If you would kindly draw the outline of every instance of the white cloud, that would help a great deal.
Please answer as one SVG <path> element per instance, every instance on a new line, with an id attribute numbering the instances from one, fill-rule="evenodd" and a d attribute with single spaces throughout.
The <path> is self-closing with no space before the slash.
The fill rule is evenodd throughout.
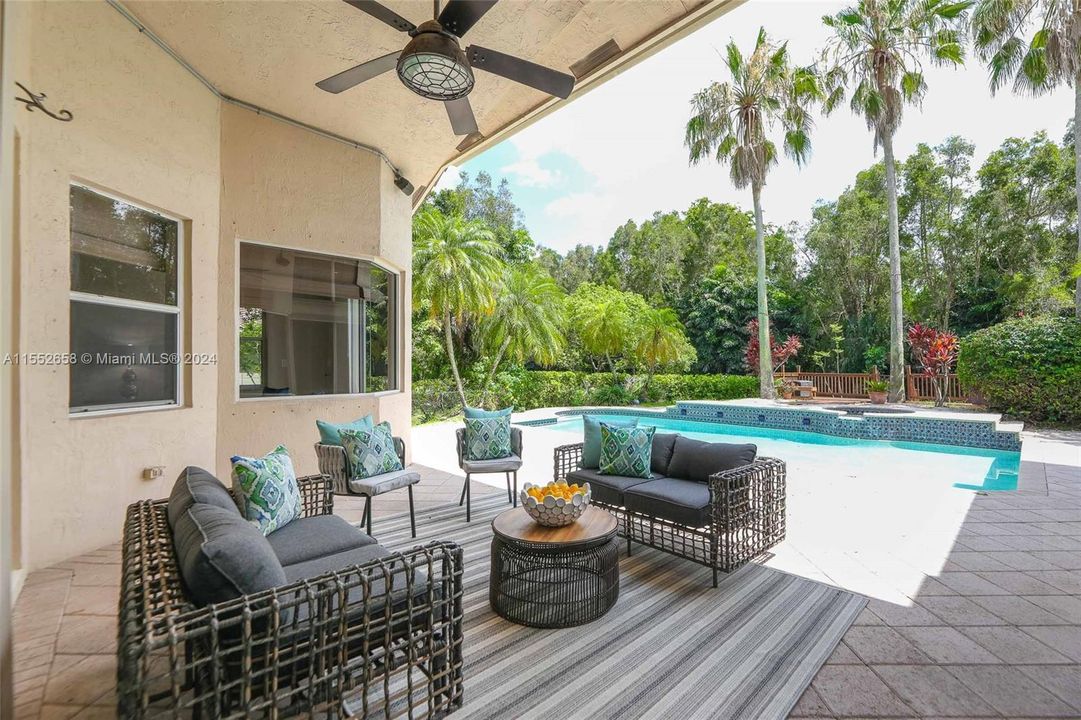
<path id="1" fill-rule="evenodd" d="M 726 79 L 719 53 L 731 36 L 742 48 L 750 45 L 762 23 L 776 40 L 789 40 L 790 55 L 798 62 L 811 62 L 828 37 L 819 19 L 848 3 L 807 0 L 796 2 L 749 2 L 509 139 L 517 153 L 515 166 L 527 167 L 549 153 L 563 153 L 578 163 L 590 179 L 589 191 L 553 200 L 541 217 L 525 218 L 536 240 L 562 251 L 579 242 L 604 243 L 626 219 L 643 220 L 656 211 L 682 210 L 700 196 L 750 207 L 749 191 L 734 190 L 725 167 L 712 163 L 689 168 L 682 138 L 692 93 L 713 81 Z M 976 143 L 976 166 L 1007 137 L 1028 135 L 1043 128 L 1058 140 L 1073 109 L 1070 89 L 1036 99 L 1017 97 L 1006 91 L 993 98 L 988 91 L 986 68 L 972 58 L 963 70 L 925 66 L 929 89 L 923 108 L 908 108 L 895 143 L 897 155 L 903 158 L 922 142 L 937 144 L 951 134 L 960 134 Z M 853 181 L 857 172 L 875 162 L 871 137 L 862 119 L 852 115 L 845 105 L 829 118 L 819 118 L 813 136 L 813 156 L 802 170 L 785 159 L 773 170 L 762 198 L 767 221 L 778 224 L 808 220 L 816 200 L 835 197 Z M 513 183 L 529 184 L 516 176 Z"/>
<path id="2" fill-rule="evenodd" d="M 556 185 L 561 179 L 560 172 L 540 167 L 537 157 L 531 157 L 522 159 L 501 168 L 501 172 L 510 176 L 512 182 L 521 186 L 542 188 Z"/>
<path id="3" fill-rule="evenodd" d="M 449 165 L 437 182 L 432 191 L 433 194 L 445 189 L 452 189 L 456 187 L 460 181 L 461 173 L 460 168 L 455 165 Z"/>

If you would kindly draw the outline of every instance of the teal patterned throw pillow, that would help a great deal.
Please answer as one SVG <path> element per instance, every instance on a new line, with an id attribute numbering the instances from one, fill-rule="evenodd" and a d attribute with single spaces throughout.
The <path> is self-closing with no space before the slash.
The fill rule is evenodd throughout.
<path id="1" fill-rule="evenodd" d="M 480 418 L 465 418 L 466 459 L 475 461 L 504 458 L 512 455 L 510 436 L 510 416 Z"/>
<path id="2" fill-rule="evenodd" d="M 285 447 L 280 445 L 275 450 L 261 458 L 237 456 L 232 457 L 232 485 L 244 517 L 258 527 L 264 535 L 268 535 L 301 515 L 300 493 L 293 464 Z"/>
<path id="3" fill-rule="evenodd" d="M 614 475 L 628 477 L 650 478 L 652 441 L 656 428 L 647 426 L 631 428 L 619 428 L 601 422 L 601 447 L 599 471 L 601 475 Z"/>
<path id="4" fill-rule="evenodd" d="M 377 424 L 369 430 L 360 430 L 340 428 L 340 434 L 353 477 L 366 478 L 404 469 L 395 449 L 390 423 L 384 421 Z"/>

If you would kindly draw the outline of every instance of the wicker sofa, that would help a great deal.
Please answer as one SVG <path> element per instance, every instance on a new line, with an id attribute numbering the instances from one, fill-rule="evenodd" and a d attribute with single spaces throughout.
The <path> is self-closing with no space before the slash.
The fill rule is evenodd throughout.
<path id="1" fill-rule="evenodd" d="M 592 484 L 592 502 L 614 513 L 619 524 L 619 534 L 626 537 L 630 554 L 632 540 L 705 565 L 713 570 L 713 587 L 718 585 L 718 572 L 730 572 L 760 555 L 785 538 L 786 468 L 784 461 L 756 456 L 756 446 L 704 443 L 673 434 L 654 433 L 650 478 L 634 478 L 601 474 L 597 469 L 582 468 L 583 443 L 558 446 L 554 454 L 554 480 Z"/>
<path id="2" fill-rule="evenodd" d="M 461 707 L 462 695 L 462 550 L 451 542 L 436 542 L 401 553 L 390 553 L 364 533 L 333 514 L 333 495 L 329 479 L 320 475 L 301 478 L 302 516 L 265 537 L 242 518 L 226 489 L 208 472 L 190 467 L 181 474 L 169 500 L 143 501 L 129 506 L 124 530 L 118 652 L 118 716 L 126 718 L 163 717 L 438 717 Z"/>

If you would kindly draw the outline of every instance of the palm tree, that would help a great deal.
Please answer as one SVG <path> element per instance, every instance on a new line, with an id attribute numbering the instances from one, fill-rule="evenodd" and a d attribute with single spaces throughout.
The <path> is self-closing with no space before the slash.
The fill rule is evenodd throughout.
<path id="1" fill-rule="evenodd" d="M 507 271 L 494 311 L 482 322 L 481 329 L 487 345 L 496 350 L 482 393 L 486 396 L 502 360 L 506 357 L 520 363 L 532 358 L 542 364 L 551 364 L 557 361 L 565 343 L 562 329 L 564 293 L 550 276 L 536 265 L 516 265 Z"/>
<path id="2" fill-rule="evenodd" d="M 1081 113 L 1081 9 L 1075 0 L 980 0 L 970 18 L 977 52 L 987 63 L 990 74 L 990 86 L 993 94 L 1012 78 L 1015 92 L 1034 95 L 1046 93 L 1063 84 L 1073 86 L 1075 107 L 1074 128 Z M 1081 144 L 1075 136 L 1075 193 L 1081 208 Z M 1081 273 L 1075 280 L 1075 315 L 1081 319 Z M 1077 261 L 1081 265 L 1081 223 L 1077 223 L 1078 242 Z M 1025 41 L 1021 37 L 1035 23 L 1039 28 Z"/>
<path id="3" fill-rule="evenodd" d="M 458 216 L 447 216 L 435 208 L 425 208 L 414 221 L 414 268 L 413 285 L 414 303 L 425 298 L 430 305 L 432 318 L 442 321 L 447 355 L 463 408 L 467 401 L 454 350 L 453 325 L 471 314 L 485 315 L 492 312 L 504 267 L 502 252 L 491 231 L 483 222 L 465 220 Z"/>
<path id="4" fill-rule="evenodd" d="M 943 0 L 859 0 L 856 4 L 822 20 L 833 32 L 823 56 L 827 114 L 838 107 L 851 85 L 850 107 L 854 114 L 863 116 L 874 137 L 874 146 L 883 150 L 887 186 L 891 295 L 889 400 L 904 400 L 904 338 L 901 265 L 897 201 L 897 178 L 893 139 L 902 119 L 905 103 L 920 103 L 927 89 L 920 58 L 926 57 L 936 64 L 963 64 L 963 47 L 958 27 L 972 1 L 950 2 Z"/>
<path id="5" fill-rule="evenodd" d="M 604 356 L 615 381 L 616 376 L 616 368 L 614 356 L 621 354 L 627 345 L 627 340 L 633 333 L 634 323 L 630 315 L 629 309 L 619 297 L 608 297 L 590 308 L 590 312 L 579 319 L 579 333 L 583 348 L 594 356 Z"/>
<path id="6" fill-rule="evenodd" d="M 637 319 L 640 335 L 635 354 L 647 365 L 647 376 L 642 387 L 642 394 L 648 389 L 658 366 L 671 364 L 681 359 L 690 349 L 677 314 L 669 308 L 651 308 Z"/>
<path id="7" fill-rule="evenodd" d="M 790 66 L 786 45 L 771 44 L 764 30 L 760 29 L 753 52 L 746 59 L 732 40 L 727 47 L 726 62 L 731 78 L 730 82 L 714 83 L 695 94 L 692 100 L 693 115 L 686 125 L 685 141 L 692 165 L 710 158 L 730 165 L 731 180 L 737 188 L 751 187 L 754 208 L 757 255 L 758 315 L 760 339 L 759 375 L 761 398 L 772 398 L 774 394 L 769 347 L 769 328 L 766 286 L 766 260 L 761 192 L 769 170 L 778 160 L 778 151 L 768 132 L 778 125 L 783 133 L 783 151 L 798 164 L 802 164 L 811 150 L 809 135 L 812 124 L 808 105 L 819 97 L 817 81 L 809 70 Z"/>

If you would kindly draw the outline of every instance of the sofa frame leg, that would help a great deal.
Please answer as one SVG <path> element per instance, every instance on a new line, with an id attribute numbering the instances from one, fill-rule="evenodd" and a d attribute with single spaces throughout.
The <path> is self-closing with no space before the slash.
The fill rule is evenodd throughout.
<path id="1" fill-rule="evenodd" d="M 465 487 L 466 515 L 467 523 L 471 522 L 471 480 L 470 473 L 466 473 Z"/>
<path id="2" fill-rule="evenodd" d="M 508 470 L 505 474 L 506 485 L 508 496 L 508 502 L 513 502 L 513 498 L 511 488 L 511 474 Z"/>
<path id="3" fill-rule="evenodd" d="M 372 537 L 375 537 L 372 533 L 372 496 L 365 496 L 364 520 L 366 527 L 367 534 Z"/>
<path id="4" fill-rule="evenodd" d="M 410 515 L 411 529 L 412 538 L 417 538 L 414 507 L 413 486 L 411 483 L 408 487 L 408 495 Z"/>
<path id="5" fill-rule="evenodd" d="M 512 503 L 513 507 L 517 507 L 518 487 L 517 469 L 513 473 L 513 488 Z"/>
<path id="6" fill-rule="evenodd" d="M 469 476 L 467 472 L 466 476 L 466 480 L 463 486 L 460 498 L 459 505 L 460 507 L 464 504 L 466 495 L 466 491 L 469 481 Z"/>

